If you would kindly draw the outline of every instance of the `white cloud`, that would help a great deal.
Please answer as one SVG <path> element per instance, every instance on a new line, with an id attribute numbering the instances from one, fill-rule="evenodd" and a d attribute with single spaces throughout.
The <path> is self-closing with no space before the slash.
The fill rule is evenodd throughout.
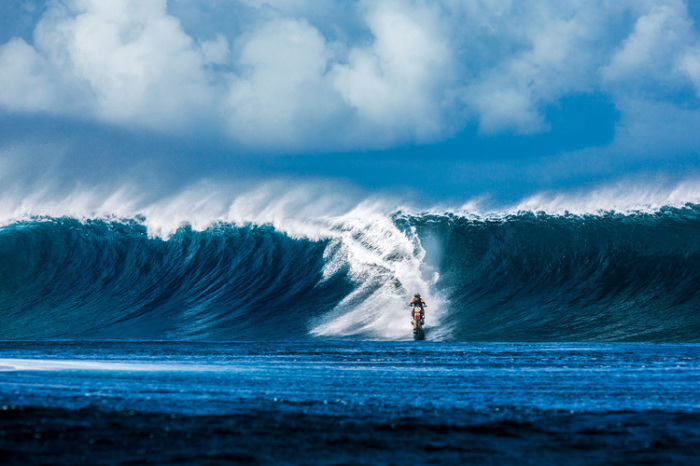
<path id="1" fill-rule="evenodd" d="M 349 53 L 348 64 L 337 64 L 334 69 L 334 85 L 348 104 L 357 111 L 362 122 L 384 131 L 413 134 L 418 140 L 434 137 L 442 130 L 444 116 L 442 112 L 444 86 L 449 80 L 451 55 L 446 38 L 442 37 L 439 14 L 427 5 L 393 2 L 371 3 L 365 16 L 374 40 L 370 45 L 353 47 Z"/>
<path id="2" fill-rule="evenodd" d="M 491 134 L 506 130 L 527 134 L 546 131 L 548 126 L 541 112 L 542 108 L 567 94 L 581 92 L 590 92 L 595 88 L 602 45 L 599 36 L 606 22 L 604 9 L 595 7 L 583 7 L 579 4 L 543 2 L 534 2 L 526 12 L 512 4 L 505 12 L 503 4 L 498 10 L 488 9 L 478 16 L 483 21 L 488 16 L 488 28 L 506 32 L 506 36 L 493 46 L 495 50 L 504 49 L 510 52 L 499 56 L 492 66 L 481 67 L 479 63 L 469 63 L 473 67 L 479 69 L 476 79 L 464 87 L 463 98 L 465 103 L 478 117 L 480 130 L 484 133 Z M 520 22 L 512 22 L 515 17 Z M 470 14 L 476 14 L 471 8 Z"/>
<path id="3" fill-rule="evenodd" d="M 274 146 L 282 144 L 298 145 L 309 135 L 308 120 L 319 120 L 325 117 L 331 118 L 334 112 L 333 95 L 329 96 L 325 75 L 330 55 L 324 39 L 317 30 L 304 21 L 285 19 L 272 21 L 264 25 L 245 41 L 238 62 L 240 76 L 233 78 L 228 97 L 226 110 L 232 133 L 243 142 L 255 146 Z"/>
<path id="4" fill-rule="evenodd" d="M 241 0 L 249 22 L 235 30 L 206 30 L 206 37 L 192 36 L 170 12 L 166 0 L 52 0 L 34 31 L 33 40 L 15 38 L 0 46 L 0 107 L 12 112 L 37 112 L 93 119 L 123 125 L 168 130 L 211 128 L 253 150 L 281 151 L 336 150 L 389 147 L 393 145 L 442 139 L 471 122 L 477 124 L 484 135 L 496 135 L 504 131 L 528 134 L 549 131 L 545 110 L 567 95 L 596 92 L 609 96 L 623 114 L 619 132 L 641 127 L 625 112 L 664 103 L 666 112 L 694 112 L 675 100 L 692 84 L 700 97 L 700 39 L 683 0 L 591 0 L 515 2 L 511 0 L 479 2 L 408 0 L 360 1 L 352 6 L 332 0 L 322 1 Z"/>
<path id="5" fill-rule="evenodd" d="M 0 100 L 9 109 L 22 111 L 43 110 L 55 113 L 86 113 L 105 121 L 159 128 L 178 127 L 191 122 L 192 115 L 201 114 L 214 98 L 203 68 L 205 62 L 222 61 L 222 49 L 227 47 L 220 38 L 216 44 L 203 43 L 201 53 L 180 27 L 178 20 L 167 15 L 165 0 L 144 2 L 136 1 L 75 0 L 64 4 L 54 4 L 36 27 L 33 48 L 17 38 L 0 48 L 0 61 L 7 63 L 1 77 L 4 89 L 0 93 Z M 79 98 L 77 105 L 69 103 L 71 96 Z"/>
<path id="6" fill-rule="evenodd" d="M 241 3 L 257 8 L 263 8 L 267 7 L 283 11 L 288 13 L 293 12 L 303 11 L 316 5 L 313 4 L 324 3 L 330 3 L 323 0 L 246 0 L 241 0 Z"/>
<path id="7" fill-rule="evenodd" d="M 628 98 L 620 98 L 617 103 L 622 113 L 622 119 L 618 125 L 616 139 L 613 146 L 620 152 L 624 151 L 642 156 L 652 153 L 672 156 L 689 152 L 695 152 L 700 146 L 700 130 L 700 112 L 690 108 L 685 108 L 669 102 L 659 102 Z"/>
<path id="8" fill-rule="evenodd" d="M 75 100 L 70 99 L 73 90 L 69 83 L 62 82 L 59 76 L 53 76 L 53 65 L 22 39 L 16 37 L 0 48 L 0 105 L 8 109 L 27 112 L 69 113 L 77 110 Z"/>
<path id="9" fill-rule="evenodd" d="M 165 0 L 145 2 L 128 1 L 82 0 L 73 4 L 79 13 L 76 17 L 66 17 L 39 26 L 35 39 L 41 49 L 68 54 L 76 77 L 89 82 L 97 98 L 96 113 L 102 120 L 142 124 L 149 126 L 183 125 L 189 118 L 186 114 L 206 103 L 212 97 L 202 70 L 204 57 L 194 49 L 192 39 L 183 32 L 178 21 L 165 13 Z"/>
<path id="10" fill-rule="evenodd" d="M 603 76 L 610 81 L 623 81 L 627 86 L 631 82 L 643 82 L 652 78 L 655 82 L 668 80 L 672 76 L 678 52 L 691 41 L 693 36 L 692 23 L 682 2 L 674 1 L 667 1 L 654 5 L 644 14 L 637 19 L 632 33 L 624 41 L 621 47 L 612 57 L 609 65 L 603 69 Z"/>
<path id="11" fill-rule="evenodd" d="M 228 61 L 230 57 L 230 51 L 229 44 L 225 36 L 217 33 L 216 40 L 210 41 L 203 41 L 200 45 L 200 49 L 205 63 L 217 65 L 225 65 Z"/>
<path id="12" fill-rule="evenodd" d="M 682 56 L 679 62 L 679 71 L 692 81 L 696 89 L 697 96 L 700 97 L 700 46 L 690 49 Z"/>

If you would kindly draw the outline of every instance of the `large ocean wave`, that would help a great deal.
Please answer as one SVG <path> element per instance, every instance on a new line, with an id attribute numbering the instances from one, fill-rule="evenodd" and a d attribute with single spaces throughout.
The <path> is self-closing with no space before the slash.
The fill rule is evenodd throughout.
<path id="1" fill-rule="evenodd" d="M 451 337 L 460 340 L 513 341 L 700 341 L 700 207 L 695 204 L 680 208 L 664 208 L 652 213 L 602 213 L 594 215 L 557 215 L 526 213 L 495 219 L 478 219 L 449 214 L 406 217 L 400 220 L 411 226 L 424 241 L 437 245 L 436 265 L 442 275 L 436 286 L 450 308 L 442 324 L 451 330 Z"/>
<path id="2" fill-rule="evenodd" d="M 30 216 L 5 222 L 0 229 L 0 339 L 65 338 L 236 340 L 325 338 L 402 339 L 411 337 L 407 303 L 414 292 L 421 292 L 428 303 L 428 339 L 487 341 L 651 341 L 700 342 L 700 207 L 696 203 L 641 211 L 581 213 L 516 211 L 494 215 L 479 215 L 458 211 L 415 213 L 404 210 L 385 211 L 361 205 L 343 214 L 257 222 L 226 219 L 180 227 L 154 234 L 150 218 L 136 215 L 129 218 L 58 216 Z"/>

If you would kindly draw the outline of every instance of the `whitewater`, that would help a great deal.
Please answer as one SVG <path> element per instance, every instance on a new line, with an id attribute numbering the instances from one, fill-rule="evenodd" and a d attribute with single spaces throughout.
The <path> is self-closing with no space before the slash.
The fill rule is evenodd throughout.
<path id="1" fill-rule="evenodd" d="M 395 340 L 411 339 L 408 302 L 419 291 L 427 302 L 427 339 L 442 341 L 526 341 L 539 342 L 592 341 L 700 342 L 699 294 L 697 284 L 700 278 L 700 191 L 687 184 L 664 190 L 616 187 L 575 195 L 537 195 L 505 208 L 485 210 L 478 200 L 457 208 L 417 209 L 391 199 L 359 199 L 333 187 L 293 189 L 281 182 L 238 193 L 204 183 L 155 201 L 140 197 L 127 188 L 106 192 L 85 189 L 59 198 L 43 192 L 31 198 L 5 195 L 0 206 L 0 307 L 4 316 L 0 329 L 0 340 L 50 338 L 227 341 L 324 339 Z"/>

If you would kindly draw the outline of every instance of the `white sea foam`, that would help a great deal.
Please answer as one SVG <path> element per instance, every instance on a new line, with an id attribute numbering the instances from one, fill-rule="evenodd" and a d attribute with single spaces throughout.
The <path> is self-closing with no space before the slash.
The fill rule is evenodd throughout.
<path id="1" fill-rule="evenodd" d="M 514 213 L 523 211 L 542 212 L 553 214 L 564 214 L 568 213 L 576 215 L 593 214 L 604 212 L 628 213 L 633 212 L 654 212 L 663 207 L 681 207 L 689 203 L 694 204 L 700 204 L 700 180 L 689 180 L 684 182 L 672 185 L 658 185 L 647 183 L 620 182 L 610 186 L 603 186 L 591 190 L 572 193 L 540 193 L 526 198 L 504 210 L 509 213 Z"/>
<path id="2" fill-rule="evenodd" d="M 29 371 L 89 371 L 152 372 L 186 371 L 191 372 L 232 371 L 233 366 L 223 366 L 198 364 L 177 364 L 124 362 L 112 361 L 54 359 L 0 359 L 0 372 Z"/>
<path id="3" fill-rule="evenodd" d="M 406 232 L 399 230 L 388 214 L 375 204 L 363 203 L 343 216 L 326 219 L 327 234 L 333 241 L 327 267 L 334 270 L 345 264 L 349 265 L 350 277 L 360 285 L 342 301 L 331 314 L 325 317 L 321 323 L 312 330 L 313 334 L 321 336 L 371 335 L 380 338 L 404 338 L 410 331 L 409 311 L 407 307 L 408 299 L 415 292 L 421 292 L 434 311 L 430 316 L 431 324 L 438 325 L 444 301 L 432 290 L 438 278 L 437 272 L 426 271 L 423 262 L 425 253 L 415 232 Z"/>
<path id="4" fill-rule="evenodd" d="M 325 238 L 331 219 L 346 219 L 363 216 L 367 209 L 387 215 L 400 210 L 406 213 L 450 213 L 481 218 L 516 214 L 525 211 L 552 214 L 597 214 L 603 212 L 652 212 L 666 206 L 680 207 L 688 203 L 700 204 L 700 180 L 690 179 L 678 183 L 625 181 L 576 191 L 544 191 L 526 197 L 512 204 L 498 204 L 487 196 L 478 196 L 453 207 L 406 207 L 401 199 L 369 196 L 349 185 L 321 180 L 300 182 L 291 179 L 265 182 L 251 188 L 241 188 L 236 185 L 204 180 L 155 198 L 148 194 L 148 187 L 127 184 L 117 187 L 78 186 L 71 191 L 59 190 L 48 181 L 41 188 L 21 189 L 15 185 L 0 191 L 0 226 L 38 217 L 92 219 L 142 219 L 151 236 L 166 239 L 186 224 L 199 232 L 218 222 L 238 224 L 269 225 L 292 236 L 313 239 Z"/>

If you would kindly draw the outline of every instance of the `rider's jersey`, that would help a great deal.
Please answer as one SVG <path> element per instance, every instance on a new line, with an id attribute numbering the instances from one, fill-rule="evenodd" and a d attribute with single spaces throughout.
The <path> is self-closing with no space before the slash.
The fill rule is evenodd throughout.
<path id="1" fill-rule="evenodd" d="M 426 304 L 422 298 L 416 298 L 409 304 L 412 305 L 420 306 L 421 308 L 426 305 Z"/>

